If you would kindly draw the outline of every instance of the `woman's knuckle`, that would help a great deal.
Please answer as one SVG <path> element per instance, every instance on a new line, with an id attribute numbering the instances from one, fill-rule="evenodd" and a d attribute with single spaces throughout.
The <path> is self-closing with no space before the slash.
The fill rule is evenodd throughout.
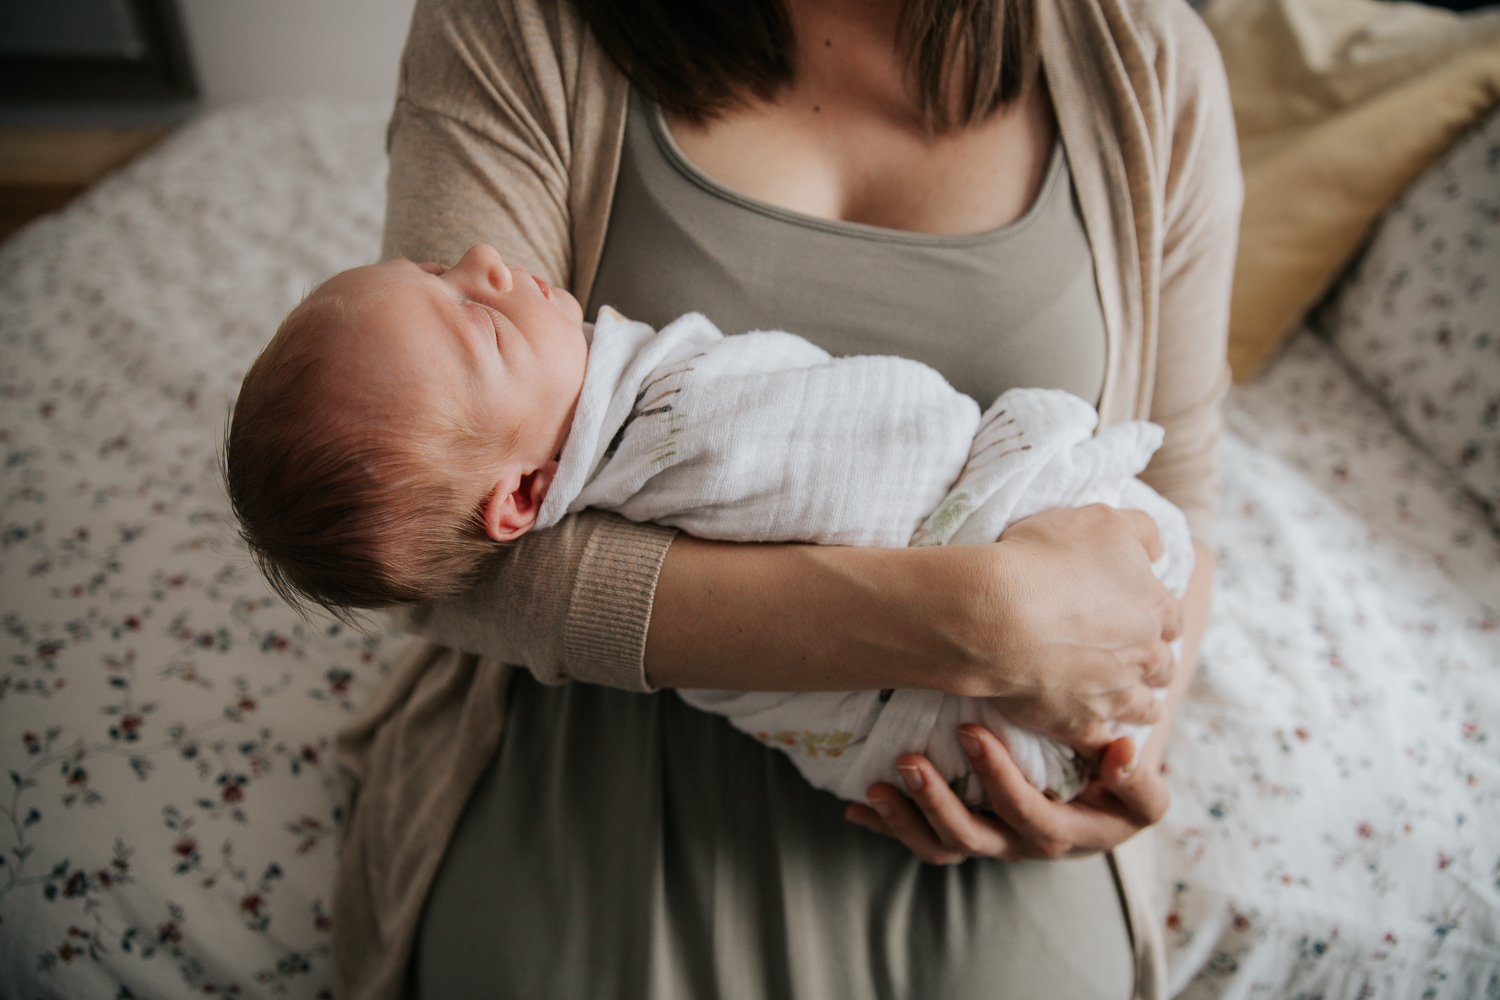
<path id="1" fill-rule="evenodd" d="M 1039 842 L 1037 846 L 1042 855 L 1049 860 L 1058 860 L 1066 857 L 1072 846 L 1060 840 L 1045 838 Z"/>
<path id="2" fill-rule="evenodd" d="M 964 853 L 971 855 L 985 852 L 981 837 L 976 832 L 966 831 L 955 838 L 955 847 Z"/>
<path id="3" fill-rule="evenodd" d="M 1093 722 L 1077 731 L 1077 742 L 1069 740 L 1074 745 L 1088 747 L 1102 747 L 1111 742 L 1111 734 L 1108 717 Z"/>
<path id="4" fill-rule="evenodd" d="M 1051 801 L 1039 797 L 1022 811 L 1022 818 L 1037 840 L 1066 841 L 1066 836 L 1057 812 L 1064 808 Z"/>
<path id="5" fill-rule="evenodd" d="M 1135 701 L 1138 696 L 1134 686 L 1112 693 L 1104 718 L 1097 721 L 1100 728 L 1107 728 L 1108 721 L 1130 711 L 1135 705 Z"/>
<path id="6" fill-rule="evenodd" d="M 1165 628 L 1176 630 L 1177 625 L 1179 603 L 1168 591 L 1163 591 L 1158 600 L 1158 612 Z"/>
<path id="7" fill-rule="evenodd" d="M 998 780 L 1001 774 L 1001 770 L 991 753 L 985 752 L 978 757 L 970 759 L 970 765 L 983 782 Z"/>
<path id="8" fill-rule="evenodd" d="M 1163 796 L 1147 803 L 1143 813 L 1148 825 L 1153 825 L 1165 818 L 1170 806 L 1170 798 Z"/>
<path id="9" fill-rule="evenodd" d="M 919 834 L 918 826 L 910 817 L 901 811 L 898 811 L 884 821 L 895 836 L 904 841 L 910 841 L 915 839 Z"/>

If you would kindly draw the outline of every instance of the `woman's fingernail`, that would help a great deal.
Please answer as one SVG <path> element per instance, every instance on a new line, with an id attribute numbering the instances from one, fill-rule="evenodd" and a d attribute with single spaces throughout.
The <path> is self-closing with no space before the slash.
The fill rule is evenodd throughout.
<path id="1" fill-rule="evenodd" d="M 925 784 L 925 780 L 920 768 L 915 765 L 898 765 L 898 770 L 909 790 L 913 792 L 918 792 L 922 790 Z"/>
<path id="2" fill-rule="evenodd" d="M 979 758 L 982 753 L 982 746 L 978 738 L 971 733 L 962 731 L 958 735 L 960 741 L 966 754 L 972 758 Z"/>
<path id="3" fill-rule="evenodd" d="M 871 807 L 884 819 L 889 819 L 894 811 L 889 801 L 882 797 L 874 797 L 869 800 Z"/>

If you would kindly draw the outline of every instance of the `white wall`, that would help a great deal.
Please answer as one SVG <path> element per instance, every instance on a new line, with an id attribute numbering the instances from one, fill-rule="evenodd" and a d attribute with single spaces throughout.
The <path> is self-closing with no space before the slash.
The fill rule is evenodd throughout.
<path id="1" fill-rule="evenodd" d="M 318 96 L 387 102 L 393 99 L 398 60 L 415 0 L 179 0 L 205 107 L 255 99 Z"/>

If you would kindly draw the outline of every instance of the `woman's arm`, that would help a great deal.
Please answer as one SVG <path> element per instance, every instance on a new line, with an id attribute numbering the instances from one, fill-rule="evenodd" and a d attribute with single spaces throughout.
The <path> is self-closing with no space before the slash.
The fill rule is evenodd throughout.
<path id="1" fill-rule="evenodd" d="M 1176 123 L 1162 157 L 1167 166 L 1163 183 L 1158 338 L 1150 418 L 1166 430 L 1164 443 L 1141 478 L 1184 510 L 1195 538 L 1212 549 L 1219 494 L 1218 458 L 1222 405 L 1230 384 L 1227 350 L 1230 300 L 1243 189 L 1230 95 L 1216 44 L 1201 20 L 1189 10 L 1170 9 L 1174 43 L 1159 75 L 1163 102 L 1176 110 Z"/>
<path id="2" fill-rule="evenodd" d="M 1150 562 L 1161 550 L 1154 523 L 1143 513 L 1096 506 L 1039 515 L 997 544 L 888 550 L 801 546 L 749 546 L 678 537 L 663 564 L 646 648 L 646 669 L 653 685 L 754 690 L 850 690 L 891 687 L 928 688 L 961 695 L 1010 698 L 1026 723 L 1081 747 L 1101 748 L 1109 742 L 1108 720 L 1155 721 L 1160 709 L 1147 684 L 1166 684 L 1173 668 L 1167 643 L 1179 633 L 1179 606 L 1151 573 Z"/>

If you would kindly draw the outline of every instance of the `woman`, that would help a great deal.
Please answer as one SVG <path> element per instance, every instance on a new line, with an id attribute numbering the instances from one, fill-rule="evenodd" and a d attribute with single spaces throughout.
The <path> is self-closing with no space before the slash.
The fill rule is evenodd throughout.
<path id="1" fill-rule="evenodd" d="M 1109 743 L 1109 720 L 1156 718 L 1152 686 L 1170 682 L 1167 719 L 1189 680 L 1207 610 L 1218 417 L 1239 182 L 1227 93 L 1211 40 L 1185 7 L 1171 4 L 793 0 L 661 13 L 652 3 L 574 5 L 566 0 L 435 0 L 416 9 L 392 129 L 386 253 L 447 262 L 480 241 L 597 307 L 604 299 L 647 322 L 700 308 L 728 330 L 788 327 L 837 353 L 900 353 L 926 360 L 984 403 L 1012 384 L 1063 386 L 1097 401 L 1104 423 L 1149 415 L 1168 431 L 1147 478 L 1190 515 L 1201 564 L 1181 608 L 1149 576 L 1155 532 L 1131 515 L 1095 508 L 1042 515 L 1014 527 L 997 545 L 897 551 L 713 544 L 589 513 L 507 550 L 468 597 L 413 614 L 414 628 L 441 643 L 413 655 L 342 743 L 342 762 L 361 786 L 341 859 L 336 940 L 343 995 L 692 995 L 920 996 L 1008 989 L 1019 995 L 1148 995 L 1164 986 L 1138 870 L 1113 848 L 1163 814 L 1162 724 L 1135 764 L 1129 742 Z M 992 735 L 967 732 L 994 814 L 970 814 L 920 757 L 901 760 L 911 798 L 887 786 L 848 808 L 804 785 L 786 760 L 652 687 L 781 690 L 919 687 L 1007 698 L 1015 717 L 1103 756 L 1100 779 L 1075 804 L 1053 804 L 1025 785 Z M 1187 652 L 1174 674 L 1166 643 L 1181 633 Z"/>

